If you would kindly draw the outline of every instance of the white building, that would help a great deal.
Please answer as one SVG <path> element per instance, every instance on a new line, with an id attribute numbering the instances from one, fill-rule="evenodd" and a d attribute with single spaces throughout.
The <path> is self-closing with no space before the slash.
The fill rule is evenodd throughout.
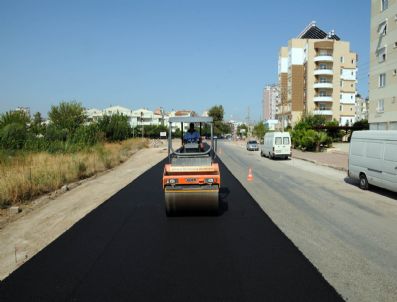
<path id="1" fill-rule="evenodd" d="M 163 115 L 156 114 L 152 111 L 143 108 L 135 110 L 130 109 L 120 106 L 112 106 L 102 110 L 93 108 L 94 109 L 86 109 L 85 113 L 89 121 L 90 122 L 99 120 L 103 116 L 108 115 L 110 116 L 116 114 L 120 114 L 128 117 L 128 121 L 131 127 L 142 126 L 147 126 L 152 125 L 157 126 L 162 124 Z"/>
<path id="2" fill-rule="evenodd" d="M 264 124 L 269 130 L 274 131 L 275 131 L 279 123 L 280 122 L 276 119 L 272 119 L 270 120 L 266 120 L 264 123 Z"/>
<path id="3" fill-rule="evenodd" d="M 94 121 L 98 121 L 103 115 L 103 111 L 95 108 L 91 108 L 93 109 L 89 109 L 85 110 L 85 114 L 87 117 L 89 123 Z"/>
<path id="4" fill-rule="evenodd" d="M 196 112 L 191 110 L 184 110 L 174 111 L 174 110 L 168 113 L 168 117 L 192 117 L 197 116 Z M 177 123 L 176 123 L 172 125 L 172 129 L 173 133 L 177 129 L 181 130 L 181 125 Z M 184 132 L 188 130 L 189 129 L 189 125 L 188 124 L 184 124 Z"/>

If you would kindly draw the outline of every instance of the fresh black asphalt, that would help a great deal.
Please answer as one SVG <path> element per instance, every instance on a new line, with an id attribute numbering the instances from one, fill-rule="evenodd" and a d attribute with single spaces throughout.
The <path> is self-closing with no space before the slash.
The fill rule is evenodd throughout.
<path id="1" fill-rule="evenodd" d="M 330 286 L 316 269 L 266 215 L 242 186 L 221 162 L 222 188 L 221 192 L 222 208 L 218 216 L 199 215 L 195 216 L 190 215 L 166 218 L 161 183 L 163 161 L 148 171 L 89 214 L 38 254 L 0 283 L 0 301 L 199 301 L 343 301 L 335 290 Z"/>

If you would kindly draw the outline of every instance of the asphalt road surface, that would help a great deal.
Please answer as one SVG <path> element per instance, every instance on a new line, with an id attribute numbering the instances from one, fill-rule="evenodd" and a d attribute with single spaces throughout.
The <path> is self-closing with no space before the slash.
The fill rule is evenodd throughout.
<path id="1" fill-rule="evenodd" d="M 242 186 L 221 163 L 222 186 L 221 190 L 222 210 L 219 216 L 189 216 L 166 218 L 160 181 L 164 161 L 145 173 L 88 215 L 3 281 L 0 285 L 0 301 L 193 301 L 343 301 L 317 270 L 267 216 Z"/>
<path id="2" fill-rule="evenodd" d="M 354 302 L 397 301 L 397 194 L 386 190 L 373 188 L 367 192 L 358 188 L 357 184 L 348 179 L 345 172 L 299 160 L 273 160 L 259 156 L 259 152 L 247 151 L 244 144 L 240 146 L 233 143 L 221 142 L 219 146 L 222 160 L 229 169 L 241 182 L 255 200 L 273 221 L 319 270 L 326 279 L 344 298 Z M 247 183 L 247 169 L 252 168 L 254 180 Z"/>

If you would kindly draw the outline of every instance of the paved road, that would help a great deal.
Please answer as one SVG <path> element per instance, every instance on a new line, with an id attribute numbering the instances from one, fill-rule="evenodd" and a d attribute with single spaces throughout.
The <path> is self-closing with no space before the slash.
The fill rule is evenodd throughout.
<path id="1" fill-rule="evenodd" d="M 231 143 L 220 143 L 221 158 L 234 175 L 239 179 L 258 203 L 276 224 L 320 271 L 342 296 L 352 301 L 397 301 L 397 194 L 383 190 L 363 191 L 349 181 L 344 172 L 298 160 L 272 160 L 260 157 L 259 152 L 250 152 L 245 150 L 244 146 L 238 146 Z M 254 182 L 246 182 L 248 166 L 253 169 Z"/>
<path id="2" fill-rule="evenodd" d="M 160 182 L 163 162 L 140 177 L 88 215 L 0 284 L 0 301 L 289 301 L 343 301 L 336 291 L 330 286 L 316 269 L 266 215 L 241 185 L 222 164 L 222 212 L 220 216 L 193 216 L 165 218 Z"/>

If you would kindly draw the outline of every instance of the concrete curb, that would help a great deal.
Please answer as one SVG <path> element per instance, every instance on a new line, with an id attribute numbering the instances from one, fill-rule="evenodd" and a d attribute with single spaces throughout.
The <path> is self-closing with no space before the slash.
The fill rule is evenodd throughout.
<path id="1" fill-rule="evenodd" d="M 346 168 L 333 165 L 324 163 L 318 161 L 305 158 L 297 156 L 296 157 L 295 155 L 291 157 L 293 158 L 309 162 L 313 163 L 317 165 L 323 166 L 335 169 L 341 171 L 347 172 L 347 170 Z"/>

